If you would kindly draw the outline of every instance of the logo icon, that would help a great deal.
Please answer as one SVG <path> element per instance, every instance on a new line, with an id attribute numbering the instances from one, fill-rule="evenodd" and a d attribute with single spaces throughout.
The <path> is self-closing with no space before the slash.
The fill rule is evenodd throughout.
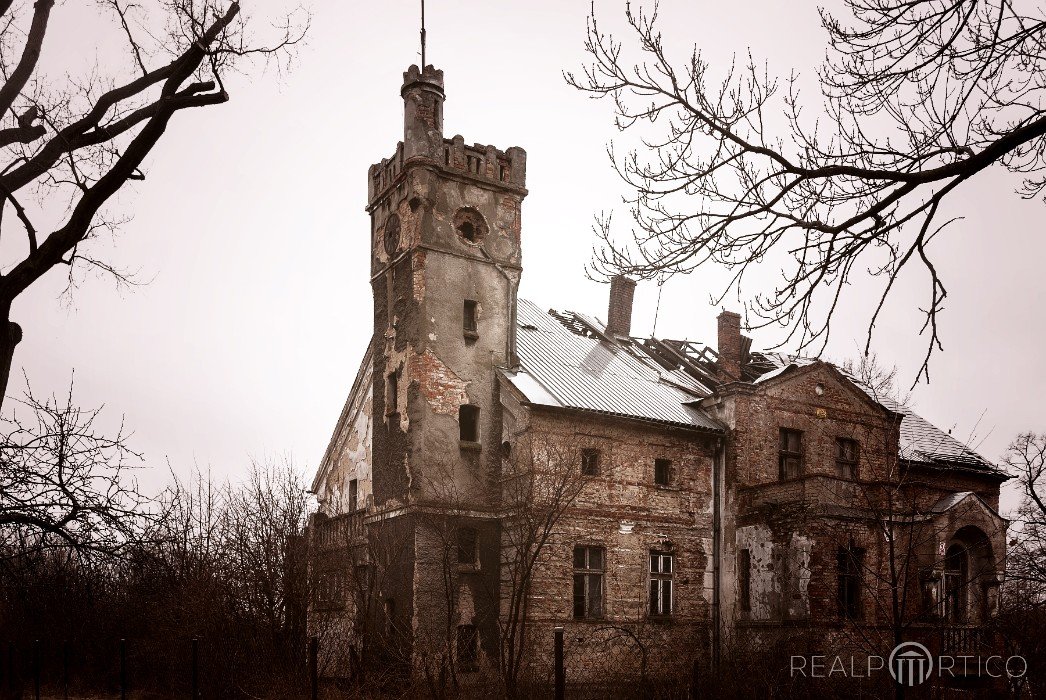
<path id="1" fill-rule="evenodd" d="M 921 684 L 930 677 L 933 667 L 933 658 L 928 649 L 918 642 L 902 642 L 893 649 L 889 657 L 889 670 L 891 674 L 898 683 L 911 687 Z"/>

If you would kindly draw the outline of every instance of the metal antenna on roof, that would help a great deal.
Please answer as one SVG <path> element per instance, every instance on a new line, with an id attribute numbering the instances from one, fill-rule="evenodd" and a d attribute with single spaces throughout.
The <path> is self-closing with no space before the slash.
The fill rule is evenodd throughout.
<path id="1" fill-rule="evenodd" d="M 420 31 L 421 51 L 421 67 L 423 71 L 426 64 L 426 40 L 425 17 L 425 1 L 421 0 L 421 27 Z"/>
<path id="2" fill-rule="evenodd" d="M 660 303 L 661 299 L 661 295 L 663 287 L 663 283 L 659 281 L 658 290 L 658 295 L 657 302 L 655 310 L 655 314 L 651 336 L 656 338 L 656 329 L 659 312 Z"/>

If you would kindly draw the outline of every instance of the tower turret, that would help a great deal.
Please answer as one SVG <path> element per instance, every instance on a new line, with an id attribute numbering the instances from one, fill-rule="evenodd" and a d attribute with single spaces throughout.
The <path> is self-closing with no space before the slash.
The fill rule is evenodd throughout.
<path id="1" fill-rule="evenodd" d="M 412 66 L 403 74 L 404 80 L 401 92 L 404 102 L 404 142 L 403 157 L 408 160 L 415 157 L 423 157 L 437 162 L 443 156 L 443 103 L 445 99 L 443 84 L 443 72 L 430 65 L 420 69 L 416 66 Z"/>

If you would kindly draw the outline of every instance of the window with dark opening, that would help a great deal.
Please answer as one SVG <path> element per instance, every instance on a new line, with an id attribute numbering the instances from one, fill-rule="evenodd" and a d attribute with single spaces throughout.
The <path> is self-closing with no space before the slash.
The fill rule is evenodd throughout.
<path id="1" fill-rule="evenodd" d="M 966 549 L 959 544 L 953 544 L 948 548 L 944 560 L 944 568 L 942 572 L 944 617 L 948 622 L 959 623 L 966 622 L 967 614 L 966 592 L 968 575 L 968 559 Z"/>
<path id="2" fill-rule="evenodd" d="M 398 387 L 399 371 L 391 372 L 387 377 L 387 393 L 386 404 L 387 408 L 386 412 L 389 414 L 394 414 L 398 412 Z"/>
<path id="3" fill-rule="evenodd" d="M 598 476 L 600 472 L 600 454 L 598 449 L 582 449 L 581 454 L 581 470 L 583 475 L 588 476 Z"/>
<path id="4" fill-rule="evenodd" d="M 656 485 L 661 486 L 668 486 L 671 482 L 671 461 L 667 459 L 655 459 L 654 468 L 654 480 Z"/>
<path id="5" fill-rule="evenodd" d="M 855 548 L 841 548 L 837 551 L 838 603 L 840 617 L 851 619 L 860 619 L 860 602 L 861 568 L 863 550 Z"/>
<path id="6" fill-rule="evenodd" d="M 737 562 L 738 600 L 741 611 L 751 611 L 751 558 L 749 549 L 741 549 L 738 551 Z"/>
<path id="7" fill-rule="evenodd" d="M 605 563 L 605 549 L 597 546 L 575 546 L 573 556 L 574 573 L 573 578 L 573 618 L 578 619 L 598 619 L 603 617 L 603 586 Z"/>
<path id="8" fill-rule="evenodd" d="M 857 468 L 859 455 L 858 444 L 855 440 L 843 438 L 837 438 L 837 452 L 836 457 L 837 475 L 841 478 L 854 480 L 857 476 Z"/>
<path id="9" fill-rule="evenodd" d="M 467 442 L 479 442 L 479 433 L 478 425 L 479 421 L 479 407 L 470 404 L 466 404 L 459 407 L 459 420 L 460 440 Z"/>
<path id="10" fill-rule="evenodd" d="M 476 240 L 476 233 L 474 225 L 471 221 L 465 220 L 458 226 L 458 230 L 461 236 L 466 240 L 474 243 Z"/>
<path id="11" fill-rule="evenodd" d="M 478 305 L 477 301 L 465 299 L 463 303 L 463 332 L 466 337 L 477 337 L 478 333 L 478 324 L 477 315 Z"/>
<path id="12" fill-rule="evenodd" d="M 349 512 L 357 511 L 359 506 L 358 501 L 358 479 L 353 479 L 349 481 L 349 492 L 348 496 L 349 500 Z"/>
<path id="13" fill-rule="evenodd" d="M 674 571 L 672 554 L 654 551 L 650 551 L 650 600 L 649 615 L 654 616 L 668 616 L 672 614 L 673 604 L 673 579 Z"/>
<path id="14" fill-rule="evenodd" d="M 780 429 L 779 477 L 781 480 L 799 477 L 802 470 L 802 432 L 796 430 Z"/>
<path id="15" fill-rule="evenodd" d="M 456 643 L 457 651 L 457 665 L 460 672 L 472 672 L 478 670 L 479 641 L 477 628 L 473 625 L 458 625 Z"/>
<path id="16" fill-rule="evenodd" d="M 459 564 L 474 566 L 478 563 L 478 537 L 476 529 L 469 527 L 460 527 L 457 531 L 457 560 Z"/>

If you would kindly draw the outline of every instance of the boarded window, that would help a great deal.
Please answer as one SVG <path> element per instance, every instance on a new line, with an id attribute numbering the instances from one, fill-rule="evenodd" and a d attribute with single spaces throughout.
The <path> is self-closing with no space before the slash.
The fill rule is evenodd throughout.
<path id="1" fill-rule="evenodd" d="M 457 637 L 456 641 L 458 670 L 464 672 L 472 672 L 478 670 L 479 642 L 477 627 L 473 625 L 459 625 L 457 629 Z"/>
<path id="2" fill-rule="evenodd" d="M 654 466 L 654 481 L 657 486 L 667 486 L 671 484 L 672 470 L 671 461 L 667 459 L 655 459 Z"/>
<path id="3" fill-rule="evenodd" d="M 578 619 L 598 619 L 603 617 L 605 554 L 604 548 L 596 546 L 576 546 L 574 550 L 573 563 L 574 567 L 573 588 L 573 618 Z"/>
<path id="4" fill-rule="evenodd" d="M 478 304 L 475 300 L 470 300 L 466 299 L 463 303 L 463 331 L 466 336 L 476 336 L 478 332 L 477 310 Z"/>
<path id="5" fill-rule="evenodd" d="M 860 619 L 860 603 L 861 569 L 863 554 L 863 550 L 855 548 L 841 547 L 837 552 L 838 605 L 840 617 L 851 619 Z"/>
<path id="6" fill-rule="evenodd" d="M 802 432 L 796 430 L 780 429 L 779 478 L 782 480 L 795 478 L 801 475 L 802 471 Z"/>
<path id="7" fill-rule="evenodd" d="M 857 478 L 857 470 L 859 455 L 859 447 L 857 441 L 845 438 L 838 438 L 836 442 L 836 458 L 837 474 L 840 478 L 847 479 L 853 479 Z"/>
<path id="8" fill-rule="evenodd" d="M 581 452 L 581 470 L 583 475 L 588 476 L 598 476 L 600 473 L 600 452 L 596 449 L 583 449 Z"/>
<path id="9" fill-rule="evenodd" d="M 741 549 L 738 551 L 737 562 L 738 600 L 739 606 L 742 611 L 751 611 L 751 557 L 749 549 Z"/>
<path id="10" fill-rule="evenodd" d="M 349 512 L 353 512 L 359 509 L 358 494 L 358 479 L 353 479 L 349 481 L 348 497 L 349 501 L 348 508 Z"/>
<path id="11" fill-rule="evenodd" d="M 476 529 L 469 527 L 460 527 L 457 531 L 457 559 L 459 564 L 474 566 L 478 563 L 478 537 Z"/>
<path id="12" fill-rule="evenodd" d="M 673 592 L 674 558 L 672 554 L 662 552 L 650 551 L 649 615 L 654 616 L 667 616 L 672 614 L 673 608 Z"/>
<path id="13" fill-rule="evenodd" d="M 466 404 L 459 407 L 459 420 L 460 440 L 468 442 L 479 442 L 479 407 L 470 404 Z"/>

